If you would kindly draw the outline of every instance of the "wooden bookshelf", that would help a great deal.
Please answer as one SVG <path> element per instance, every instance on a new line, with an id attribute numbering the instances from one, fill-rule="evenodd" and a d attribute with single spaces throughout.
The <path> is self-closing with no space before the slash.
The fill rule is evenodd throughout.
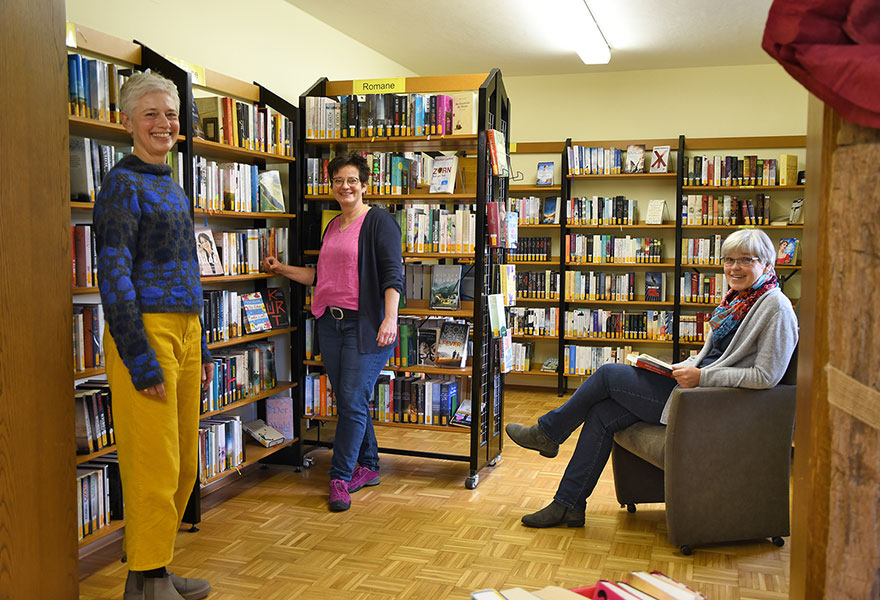
<path id="1" fill-rule="evenodd" d="M 116 451 L 116 445 L 112 444 L 105 447 L 97 451 L 87 454 L 77 454 L 76 461 L 77 465 L 87 462 L 105 455 Z"/>
<path id="2" fill-rule="evenodd" d="M 71 201 L 71 210 L 84 210 L 89 211 L 93 210 L 95 204 L 91 202 L 87 202 Z"/>
<path id="3" fill-rule="evenodd" d="M 559 224 L 525 224 L 521 223 L 517 225 L 519 229 L 546 229 L 555 231 L 559 229 Z"/>
<path id="4" fill-rule="evenodd" d="M 125 524 L 124 520 L 116 520 L 109 523 L 109 524 L 99 529 L 95 532 L 86 536 L 78 541 L 78 547 L 81 548 L 99 540 L 115 532 L 123 529 Z"/>
<path id="5" fill-rule="evenodd" d="M 225 340 L 208 344 L 208 350 L 214 350 L 244 344 L 260 340 L 295 332 L 297 327 L 288 327 L 280 329 L 273 329 L 253 334 L 249 334 L 232 338 Z"/>
<path id="6" fill-rule="evenodd" d="M 476 198 L 474 193 L 461 192 L 462 193 L 445 194 L 422 192 L 411 192 L 407 194 L 364 194 L 363 197 L 366 202 L 371 203 L 391 203 L 396 204 L 417 201 L 424 201 L 431 204 L 456 203 L 466 204 L 475 202 Z M 310 201 L 336 202 L 332 195 L 326 195 L 305 195 L 303 200 Z"/>
<path id="7" fill-rule="evenodd" d="M 200 419 L 209 418 L 216 415 L 225 413 L 230 411 L 253 403 L 275 395 L 287 390 L 297 387 L 298 383 L 294 382 L 281 381 L 276 383 L 275 387 L 271 389 L 263 391 L 257 394 L 229 404 L 218 409 L 206 412 L 199 415 Z"/>
<path id="8" fill-rule="evenodd" d="M 672 308 L 675 304 L 673 300 L 663 301 L 649 301 L 645 300 L 644 296 L 637 296 L 632 300 L 610 300 L 566 299 L 566 303 L 581 305 L 604 305 L 624 307 L 629 306 L 633 306 L 656 307 L 668 309 Z"/>
<path id="9" fill-rule="evenodd" d="M 250 212 L 228 211 L 222 210 L 218 211 L 196 208 L 193 213 L 196 217 L 219 218 L 246 219 L 250 220 L 257 219 L 292 219 L 296 218 L 296 214 L 290 213 L 264 212 Z"/>
<path id="10" fill-rule="evenodd" d="M 209 478 L 200 484 L 200 488 L 204 489 L 213 484 L 234 474 L 242 475 L 241 471 L 246 468 L 253 465 L 279 451 L 289 447 L 300 440 L 297 438 L 292 438 L 282 443 L 271 447 L 265 447 L 253 440 L 249 439 L 246 440 L 245 449 L 246 460 L 232 469 L 229 469 Z M 247 436 L 246 432 L 243 432 L 243 436 Z"/>
<path id="11" fill-rule="evenodd" d="M 670 173 L 630 173 L 608 174 L 571 175 L 566 175 L 567 178 L 574 180 L 585 179 L 590 180 L 605 179 L 609 180 L 624 179 L 634 180 L 661 179 L 675 179 L 678 175 L 674 172 Z"/>
<path id="12" fill-rule="evenodd" d="M 564 336 L 565 341 L 608 344 L 609 343 L 615 344 L 630 345 L 650 344 L 659 345 L 673 345 L 673 340 L 661 340 L 639 339 L 628 338 L 608 337 L 578 337 Z"/>
<path id="13" fill-rule="evenodd" d="M 557 193 L 561 191 L 561 185 L 534 185 L 512 184 L 508 187 L 509 194 L 515 195 L 527 193 L 550 193 L 555 192 Z"/>
<path id="14" fill-rule="evenodd" d="M 471 376 L 471 362 L 469 358 L 466 368 L 447 368 L 422 365 L 397 366 L 389 364 L 382 368 L 384 370 L 397 372 L 420 373 L 434 375 Z M 304 360 L 303 364 L 307 366 L 323 367 L 323 362 L 318 360 Z"/>
<path id="15" fill-rule="evenodd" d="M 409 151 L 413 152 L 439 150 L 462 150 L 470 152 L 476 152 L 478 135 L 433 135 L 431 136 L 397 136 L 320 139 L 305 139 L 306 146 L 330 146 L 347 150 L 354 150 L 358 148 L 368 148 L 372 150 L 389 151 Z"/>
<path id="16" fill-rule="evenodd" d="M 581 262 L 570 261 L 565 263 L 566 266 L 579 267 L 589 267 L 598 270 L 609 268 L 617 268 L 662 269 L 671 269 L 675 267 L 675 263 L 664 262 L 660 263 L 603 263 Z"/>
<path id="17" fill-rule="evenodd" d="M 409 423 L 399 423 L 375 420 L 372 420 L 372 424 L 375 426 L 420 430 L 452 432 L 466 434 L 470 432 L 470 428 L 451 425 L 436 425 Z M 331 422 L 337 422 L 339 418 L 330 416 L 306 416 L 305 418 L 318 421 Z"/>
<path id="18" fill-rule="evenodd" d="M 83 287 L 73 286 L 72 293 L 74 296 L 78 295 L 95 294 L 99 294 L 99 287 Z"/>
<path id="19" fill-rule="evenodd" d="M 256 160 L 268 163 L 294 163 L 295 157 L 253 150 L 199 138 L 194 138 L 192 142 L 193 147 L 193 151 L 196 155 L 212 159 L 240 162 L 252 162 Z"/>
<path id="20" fill-rule="evenodd" d="M 567 224 L 568 229 L 584 229 L 608 231 L 639 230 L 674 230 L 676 227 L 675 223 L 667 223 L 656 225 L 651 225 L 643 223 L 636 223 L 632 224 L 600 225 Z"/>
<path id="21" fill-rule="evenodd" d="M 277 276 L 276 275 L 265 273 L 254 273 L 252 274 L 225 276 L 202 276 L 200 279 L 201 283 L 211 283 L 218 284 L 239 282 L 248 281 L 254 281 L 272 278 Z"/>

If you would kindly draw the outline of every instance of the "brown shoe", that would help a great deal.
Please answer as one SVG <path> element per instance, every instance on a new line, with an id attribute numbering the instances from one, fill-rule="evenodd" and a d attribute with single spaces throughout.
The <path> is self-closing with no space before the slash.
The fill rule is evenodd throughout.
<path id="1" fill-rule="evenodd" d="M 543 456 L 549 458 L 553 458 L 558 455 L 559 445 L 547 438 L 541 430 L 538 424 L 528 427 L 517 424 L 511 423 L 506 426 L 506 431 L 511 440 L 523 447 L 530 449 L 536 450 Z"/>
<path id="2" fill-rule="evenodd" d="M 585 510 L 579 510 L 567 507 L 554 500 L 550 505 L 532 514 L 526 515 L 522 517 L 522 523 L 529 527 L 540 528 L 544 528 L 560 526 L 577 527 L 583 527 L 585 523 Z"/>
<path id="3" fill-rule="evenodd" d="M 180 596 L 187 600 L 200 600 L 208 596 L 211 590 L 209 582 L 203 579 L 189 578 L 180 577 L 168 571 L 168 575 L 174 588 Z M 139 572 L 129 571 L 125 587 L 124 596 L 124 600 L 144 600 L 144 578 L 143 574 Z"/>

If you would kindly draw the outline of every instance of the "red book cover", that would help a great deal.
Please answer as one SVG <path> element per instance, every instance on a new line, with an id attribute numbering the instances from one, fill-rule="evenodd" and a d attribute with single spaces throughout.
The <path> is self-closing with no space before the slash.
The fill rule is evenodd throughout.
<path id="1" fill-rule="evenodd" d="M 493 201 L 486 203 L 489 239 L 489 247 L 499 247 L 499 220 L 500 216 L 499 211 L 499 206 L 498 202 Z"/>
<path id="2" fill-rule="evenodd" d="M 709 208 L 708 210 L 709 204 L 709 195 L 702 195 L 702 224 L 708 224 Z M 710 162 L 710 170 L 712 166 Z"/>

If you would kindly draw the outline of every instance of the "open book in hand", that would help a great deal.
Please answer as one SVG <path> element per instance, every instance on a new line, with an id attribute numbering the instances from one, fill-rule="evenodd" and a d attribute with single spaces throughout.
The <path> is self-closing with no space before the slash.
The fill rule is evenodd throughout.
<path id="1" fill-rule="evenodd" d="M 642 353 L 642 354 L 631 353 L 626 356 L 626 361 L 634 366 L 648 370 L 665 376 L 672 377 L 673 366 L 670 364 L 650 355 Z"/>

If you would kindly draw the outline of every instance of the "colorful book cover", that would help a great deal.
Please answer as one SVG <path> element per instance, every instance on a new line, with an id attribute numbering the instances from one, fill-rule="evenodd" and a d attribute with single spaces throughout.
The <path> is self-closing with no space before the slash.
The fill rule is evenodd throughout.
<path id="1" fill-rule="evenodd" d="M 465 323 L 450 321 L 446 321 L 442 325 L 438 342 L 435 362 L 437 366 L 456 368 L 464 368 L 466 364 L 468 338 L 470 327 L 470 323 Z"/>
<path id="2" fill-rule="evenodd" d="M 783 238 L 780 240 L 776 263 L 778 265 L 796 265 L 797 255 L 798 240 L 795 238 Z"/>
<path id="3" fill-rule="evenodd" d="M 626 160 L 626 173 L 644 173 L 645 144 L 632 144 L 627 147 Z"/>
<path id="4" fill-rule="evenodd" d="M 448 155 L 444 156 L 439 156 L 433 159 L 432 173 L 429 193 L 454 193 L 455 183 L 458 167 L 458 157 L 455 155 Z"/>
<path id="5" fill-rule="evenodd" d="M 260 212 L 278 212 L 283 213 L 285 207 L 283 191 L 279 171 L 267 170 L 259 173 L 258 178 L 259 208 Z"/>
<path id="6" fill-rule="evenodd" d="M 460 295 L 461 265 L 434 265 L 432 270 L 430 308 L 442 310 L 457 310 L 460 305 Z"/>
<path id="7" fill-rule="evenodd" d="M 249 294 L 242 294 L 241 298 L 242 302 L 242 307 L 245 313 L 245 327 L 248 334 L 269 330 L 272 328 L 261 293 L 256 292 Z"/>
<path id="8" fill-rule="evenodd" d="M 197 250 L 197 254 L 200 272 L 201 276 L 220 276 L 224 275 L 224 269 L 210 228 L 201 226 L 194 228 Z"/>
<path id="9" fill-rule="evenodd" d="M 272 329 L 288 327 L 289 323 L 289 316 L 285 294 L 283 288 L 273 287 L 267 287 L 266 310 Z"/>
<path id="10" fill-rule="evenodd" d="M 554 162 L 538 162 L 537 169 L 536 185 L 544 185 L 548 186 L 553 184 L 554 170 Z"/>

